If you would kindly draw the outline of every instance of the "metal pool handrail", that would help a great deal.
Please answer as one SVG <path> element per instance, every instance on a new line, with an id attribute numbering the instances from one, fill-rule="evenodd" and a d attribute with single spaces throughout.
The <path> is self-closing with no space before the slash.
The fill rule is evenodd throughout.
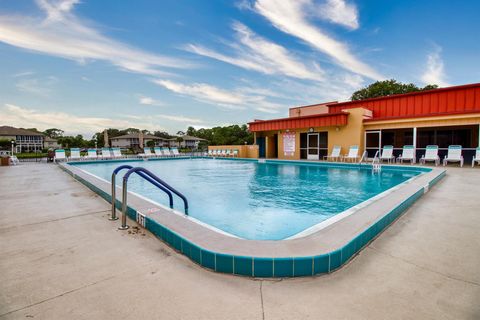
<path id="1" fill-rule="evenodd" d="M 121 170 L 126 169 L 132 169 L 133 167 L 129 165 L 121 165 L 114 170 L 112 174 L 111 183 L 111 215 L 109 220 L 117 220 L 115 203 L 116 201 L 116 176 Z M 140 176 L 160 189 L 166 193 L 169 197 L 169 202 L 170 208 L 173 208 L 173 196 L 171 192 L 166 188 L 148 176 L 142 172 L 135 172 Z"/>
<path id="2" fill-rule="evenodd" d="M 185 196 L 178 191 L 167 183 L 158 177 L 148 170 L 142 167 L 135 167 L 130 169 L 129 169 L 123 178 L 122 191 L 122 225 L 118 228 L 121 230 L 129 229 L 126 223 L 127 203 L 127 184 L 129 176 L 133 173 L 137 173 L 138 174 L 142 173 L 144 174 L 156 182 L 164 188 L 160 188 L 162 191 L 166 191 L 163 189 L 165 188 L 174 193 L 182 199 L 184 203 L 184 210 L 186 215 L 188 215 L 188 201 Z M 145 178 L 142 174 L 141 176 Z M 159 185 L 155 184 L 157 187 Z"/>

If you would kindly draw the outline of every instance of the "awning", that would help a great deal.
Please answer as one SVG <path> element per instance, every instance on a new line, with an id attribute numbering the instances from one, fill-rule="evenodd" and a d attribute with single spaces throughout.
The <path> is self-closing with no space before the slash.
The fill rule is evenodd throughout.
<path id="1" fill-rule="evenodd" d="M 252 132 L 267 131 L 278 130 L 295 129 L 315 127 L 344 126 L 348 124 L 348 112 L 341 112 L 339 113 L 329 113 L 298 117 L 293 117 L 268 120 L 256 120 L 249 123 L 249 130 Z"/>

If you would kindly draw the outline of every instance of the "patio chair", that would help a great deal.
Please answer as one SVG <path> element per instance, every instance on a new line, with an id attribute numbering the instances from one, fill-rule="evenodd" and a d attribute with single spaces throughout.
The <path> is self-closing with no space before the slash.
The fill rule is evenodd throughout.
<path id="1" fill-rule="evenodd" d="M 111 159 L 112 157 L 111 150 L 108 148 L 101 148 L 100 153 L 100 157 L 103 159 Z"/>
<path id="2" fill-rule="evenodd" d="M 64 162 L 67 158 L 66 157 L 65 150 L 63 149 L 58 149 L 54 151 L 56 152 L 55 153 L 54 162 L 61 161 L 63 160 Z"/>
<path id="3" fill-rule="evenodd" d="M 340 156 L 341 150 L 341 146 L 334 146 L 330 155 L 324 156 L 324 159 L 329 160 L 329 159 L 336 160 L 340 159 L 341 155 Z"/>
<path id="4" fill-rule="evenodd" d="M 154 147 L 154 152 L 155 156 L 161 157 L 165 156 L 164 155 L 160 147 Z"/>
<path id="5" fill-rule="evenodd" d="M 238 157 L 239 153 L 239 150 L 238 149 L 234 149 L 233 152 L 233 157 Z"/>
<path id="6" fill-rule="evenodd" d="M 80 153 L 80 149 L 78 148 L 71 148 L 70 151 L 70 155 L 69 159 L 70 161 L 73 160 L 80 160 L 81 158 Z"/>
<path id="7" fill-rule="evenodd" d="M 351 146 L 350 146 L 348 154 L 343 157 L 343 161 L 347 160 L 356 161 L 359 157 L 358 153 L 359 151 L 358 145 L 353 145 Z"/>
<path id="8" fill-rule="evenodd" d="M 172 155 L 169 148 L 165 147 L 164 146 L 161 150 L 164 156 L 167 157 L 171 157 Z"/>
<path id="9" fill-rule="evenodd" d="M 211 149 L 209 149 L 207 155 L 209 156 L 213 156 L 213 150 Z"/>
<path id="10" fill-rule="evenodd" d="M 444 158 L 443 162 L 443 166 L 445 166 L 450 162 L 459 162 L 461 168 L 462 166 L 463 168 L 464 160 L 462 154 L 462 146 L 458 145 L 450 145 L 448 148 L 448 152 L 446 157 Z"/>
<path id="11" fill-rule="evenodd" d="M 152 155 L 151 149 L 149 147 L 145 147 L 144 149 L 143 147 L 144 153 L 139 155 L 142 157 L 153 157 L 154 155 L 153 153 Z"/>
<path id="12" fill-rule="evenodd" d="M 426 164 L 426 162 L 431 161 L 435 162 L 435 165 L 438 166 L 440 162 L 440 158 L 438 155 L 438 146 L 436 145 L 430 145 L 426 146 L 426 151 L 425 153 L 420 160 L 421 165 L 422 164 Z"/>
<path id="13" fill-rule="evenodd" d="M 88 149 L 86 159 L 98 159 L 97 150 L 95 149 Z"/>
<path id="14" fill-rule="evenodd" d="M 380 162 L 381 161 L 387 160 L 388 162 L 389 163 L 395 160 L 395 158 L 393 154 L 393 146 L 391 145 L 385 145 L 382 150 L 382 152 L 379 158 Z"/>
<path id="15" fill-rule="evenodd" d="M 230 149 L 227 149 L 225 152 L 225 156 L 228 157 L 230 157 L 232 154 Z"/>
<path id="16" fill-rule="evenodd" d="M 122 158 L 123 156 L 121 152 L 121 149 L 119 148 L 112 148 L 113 159 L 114 158 Z"/>
<path id="17" fill-rule="evenodd" d="M 171 154 L 175 157 L 181 156 L 178 150 L 178 148 L 174 147 L 175 148 L 171 148 Z"/>
<path id="18" fill-rule="evenodd" d="M 412 165 L 413 164 L 416 162 L 415 149 L 413 145 L 406 145 L 404 146 L 403 147 L 402 153 L 397 159 L 397 161 L 403 163 L 403 161 L 411 161 Z"/>
<path id="19" fill-rule="evenodd" d="M 480 147 L 477 147 L 476 149 L 476 153 L 473 159 L 472 160 L 472 168 L 474 167 L 476 162 L 478 162 L 480 165 Z"/>

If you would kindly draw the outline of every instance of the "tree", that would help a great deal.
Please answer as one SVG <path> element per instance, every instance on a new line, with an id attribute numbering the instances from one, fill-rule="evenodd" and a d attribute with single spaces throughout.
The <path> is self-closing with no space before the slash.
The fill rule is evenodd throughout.
<path id="1" fill-rule="evenodd" d="M 245 124 L 240 126 L 238 125 L 234 125 L 221 127 L 207 128 L 201 128 L 197 130 L 192 127 L 188 127 L 186 133 L 188 135 L 204 139 L 209 142 L 202 142 L 199 146 L 203 147 L 209 144 L 212 145 L 243 145 L 246 141 L 248 145 L 253 143 L 253 134 L 248 131 L 248 128 Z"/>
<path id="2" fill-rule="evenodd" d="M 393 79 L 390 80 L 378 81 L 369 85 L 368 86 L 353 93 L 350 100 L 360 100 L 372 98 L 412 92 L 428 90 L 438 88 L 438 85 L 428 85 L 422 88 L 417 86 L 413 83 L 405 84 L 397 81 Z"/>
<path id="3" fill-rule="evenodd" d="M 160 131 L 154 131 L 153 135 L 157 137 L 168 139 L 172 138 L 172 137 L 168 132 Z"/>
<path id="4" fill-rule="evenodd" d="M 185 135 L 185 132 L 183 131 L 179 131 L 178 130 L 177 135 Z"/>
<path id="5" fill-rule="evenodd" d="M 56 139 L 62 136 L 63 136 L 64 132 L 63 130 L 55 128 L 46 129 L 46 130 L 42 132 L 47 136 L 51 138 Z"/>

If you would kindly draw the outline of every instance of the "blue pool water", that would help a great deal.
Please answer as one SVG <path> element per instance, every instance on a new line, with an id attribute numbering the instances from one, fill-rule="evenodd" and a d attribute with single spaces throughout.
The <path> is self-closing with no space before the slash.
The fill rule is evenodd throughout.
<path id="1" fill-rule="evenodd" d="M 189 214 L 199 220 L 231 234 L 248 239 L 277 240 L 287 238 L 300 232 L 389 189 L 421 173 L 413 170 L 384 170 L 379 174 L 372 174 L 371 169 L 351 169 L 311 165 L 259 163 L 255 161 L 198 159 L 172 160 L 126 162 L 106 162 L 75 164 L 81 169 L 110 182 L 112 170 L 123 164 L 143 167 L 151 171 L 181 192 L 188 198 L 190 207 Z M 168 206 L 168 196 L 135 174 L 129 180 L 129 190 L 162 204 Z M 183 203 L 178 197 L 175 201 L 175 209 L 183 212 Z M 120 185 L 124 171 L 118 175 L 117 182 Z"/>

